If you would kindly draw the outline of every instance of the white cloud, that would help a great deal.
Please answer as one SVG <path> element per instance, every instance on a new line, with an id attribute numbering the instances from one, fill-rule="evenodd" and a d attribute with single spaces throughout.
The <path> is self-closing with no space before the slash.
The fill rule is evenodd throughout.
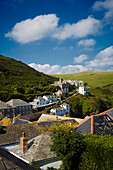
<path id="1" fill-rule="evenodd" d="M 84 60 L 88 59 L 88 56 L 84 54 L 81 55 L 77 57 L 74 57 L 74 63 L 82 63 Z"/>
<path id="2" fill-rule="evenodd" d="M 99 11 L 103 10 L 104 8 L 106 10 L 104 18 L 106 20 L 111 20 L 112 19 L 113 21 L 113 0 L 107 0 L 103 1 L 96 1 L 93 6 L 93 9 Z"/>
<path id="3" fill-rule="evenodd" d="M 50 35 L 54 30 L 55 32 L 55 30 L 58 25 L 59 18 L 54 14 L 50 14 L 46 15 L 42 15 L 38 16 L 33 19 L 28 19 L 24 21 L 20 21 L 22 22 L 16 24 L 13 28 L 12 31 L 11 31 L 6 34 L 5 33 L 5 37 L 7 37 L 11 38 L 20 43 L 24 44 L 32 41 L 39 40 Z"/>
<path id="4" fill-rule="evenodd" d="M 52 66 L 48 64 L 42 65 L 33 63 L 29 64 L 29 66 L 41 72 L 48 74 L 63 74 L 74 73 L 86 71 L 113 71 L 113 46 L 111 46 L 101 51 L 97 54 L 93 60 L 87 61 L 83 64 L 85 65 L 71 65 L 63 66 L 63 67 L 59 65 L 52 65 Z M 78 57 L 76 58 L 83 58 L 81 57 L 80 56 L 83 56 L 84 59 L 86 57 L 87 60 L 88 56 L 84 54 L 83 54 Z"/>
<path id="5" fill-rule="evenodd" d="M 53 37 L 58 39 L 61 40 L 65 40 L 65 39 L 73 37 L 74 38 L 80 38 L 85 37 L 89 35 L 93 35 L 97 34 L 100 30 L 101 28 L 101 24 L 99 20 L 97 20 L 94 18 L 90 16 L 86 19 L 83 19 L 76 23 L 73 23 L 72 25 L 68 23 L 64 24 L 64 25 L 59 27 L 53 35 Z"/>
<path id="6" fill-rule="evenodd" d="M 86 19 L 83 19 L 79 21 L 76 23 L 71 24 L 67 23 L 64 24 L 59 27 L 58 28 L 58 24 L 59 18 L 54 14 L 49 14 L 47 15 L 42 15 L 38 16 L 33 19 L 27 19 L 18 23 L 13 27 L 11 31 L 5 34 L 5 37 L 8 37 L 18 42 L 23 44 L 34 41 L 42 39 L 47 37 L 52 38 L 54 38 L 60 40 L 64 40 L 68 38 L 81 38 L 86 37 L 89 35 L 94 35 L 100 32 L 101 28 L 102 28 L 101 23 L 100 21 L 90 16 Z"/>
<path id="7" fill-rule="evenodd" d="M 89 47 L 93 47 L 96 43 L 97 42 L 93 39 L 83 39 L 85 40 L 80 40 L 77 44 L 80 46 Z"/>
<path id="8" fill-rule="evenodd" d="M 87 71 L 86 67 L 85 69 L 84 66 L 80 65 L 69 65 L 61 67 L 60 65 L 55 65 L 51 66 L 48 64 L 43 65 L 32 63 L 28 65 L 38 71 L 40 71 L 47 74 L 61 74 L 74 73 L 78 72 Z"/>
<path id="9" fill-rule="evenodd" d="M 113 70 L 113 46 L 111 46 L 99 52 L 96 56 L 94 60 L 88 61 L 86 62 L 85 66 L 88 68 L 98 70 Z"/>

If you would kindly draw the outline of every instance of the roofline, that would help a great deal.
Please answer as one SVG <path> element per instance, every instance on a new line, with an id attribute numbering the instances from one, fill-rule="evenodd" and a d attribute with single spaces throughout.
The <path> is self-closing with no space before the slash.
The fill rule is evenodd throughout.
<path id="1" fill-rule="evenodd" d="M 69 117 L 62 116 L 58 116 L 60 119 L 60 117 L 63 118 L 61 117 L 72 119 L 77 119 L 84 120 L 81 118 Z M 54 117 L 58 115 L 51 115 L 51 116 L 55 116 Z M 42 114 L 45 115 L 49 115 L 50 116 L 49 114 Z"/>
<path id="2" fill-rule="evenodd" d="M 113 110 L 113 108 L 109 109 L 101 113 L 104 113 L 108 111 Z"/>
<path id="3" fill-rule="evenodd" d="M 82 122 L 77 126 L 76 125 L 76 129 L 78 127 L 89 119 L 91 118 L 91 116 L 89 117 Z"/>
<path id="4" fill-rule="evenodd" d="M 92 115 L 91 118 L 91 132 L 93 135 L 94 131 L 94 115 Z"/>
<path id="5" fill-rule="evenodd" d="M 102 113 L 94 115 L 92 115 L 82 122 L 77 126 L 76 125 L 76 129 L 78 127 L 89 119 L 91 118 L 91 133 L 94 134 L 94 116 L 97 116 L 106 115 L 106 114 L 113 120 L 112 116 L 108 113 L 102 112 Z M 112 110 L 113 108 L 111 109 L 108 110 Z"/>
<path id="6" fill-rule="evenodd" d="M 8 160 L 9 163 L 14 165 L 15 166 L 17 167 L 15 168 L 20 168 L 25 170 L 29 169 L 30 170 L 35 170 L 35 168 L 22 160 L 23 159 L 20 159 L 11 153 L 6 150 L 7 149 L 1 148 L 0 149 L 0 155 L 3 159 Z M 16 169 L 14 168 L 13 168 L 11 169 Z"/>

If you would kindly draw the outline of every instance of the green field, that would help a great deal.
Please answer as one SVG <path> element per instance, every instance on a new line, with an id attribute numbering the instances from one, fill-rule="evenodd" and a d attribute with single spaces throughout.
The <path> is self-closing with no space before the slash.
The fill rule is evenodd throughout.
<path id="1" fill-rule="evenodd" d="M 52 75 L 52 76 L 63 79 L 70 80 L 82 80 L 90 86 L 93 87 L 101 87 L 111 85 L 113 85 L 113 71 L 85 71 L 87 72 L 83 72 L 71 74 L 62 74 Z"/>

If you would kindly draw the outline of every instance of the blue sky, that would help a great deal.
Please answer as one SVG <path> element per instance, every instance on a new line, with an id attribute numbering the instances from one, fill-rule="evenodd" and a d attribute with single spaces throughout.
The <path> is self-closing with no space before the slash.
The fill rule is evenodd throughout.
<path id="1" fill-rule="evenodd" d="M 6 56 L 19 60 L 29 65 L 39 71 L 49 74 L 54 74 L 75 73 L 85 71 L 95 70 L 102 71 L 113 71 L 113 0 L 102 0 L 98 1 L 94 0 L 32 0 L 0 0 L 0 54 Z"/>

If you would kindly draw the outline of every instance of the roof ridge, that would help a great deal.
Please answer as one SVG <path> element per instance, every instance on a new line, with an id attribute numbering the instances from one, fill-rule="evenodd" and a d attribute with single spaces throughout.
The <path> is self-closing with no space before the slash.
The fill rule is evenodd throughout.
<path id="1" fill-rule="evenodd" d="M 91 118 L 91 132 L 93 135 L 94 131 L 94 115 L 92 115 Z"/>

